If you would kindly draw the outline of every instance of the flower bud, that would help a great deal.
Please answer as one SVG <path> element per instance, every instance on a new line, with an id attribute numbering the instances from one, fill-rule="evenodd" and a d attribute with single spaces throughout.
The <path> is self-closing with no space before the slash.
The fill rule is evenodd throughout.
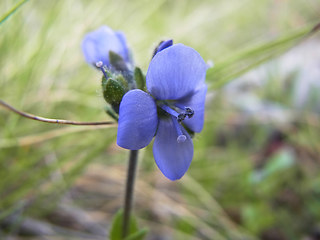
<path id="1" fill-rule="evenodd" d="M 116 113 L 120 112 L 119 111 L 119 106 L 123 96 L 125 93 L 126 92 L 125 89 L 122 84 L 118 81 L 111 78 L 105 79 L 107 78 L 103 77 L 102 84 L 103 95 L 106 102 L 110 104 Z"/>
<path id="2" fill-rule="evenodd" d="M 111 67 L 110 61 L 110 57 L 109 55 L 111 51 L 120 56 L 125 64 L 131 64 L 130 54 L 126 42 L 125 36 L 120 32 L 114 31 L 110 28 L 106 26 L 103 26 L 95 31 L 88 33 L 85 37 L 82 43 L 82 49 L 86 60 L 89 64 L 93 64 L 95 66 L 96 63 L 100 61 L 109 68 Z"/>

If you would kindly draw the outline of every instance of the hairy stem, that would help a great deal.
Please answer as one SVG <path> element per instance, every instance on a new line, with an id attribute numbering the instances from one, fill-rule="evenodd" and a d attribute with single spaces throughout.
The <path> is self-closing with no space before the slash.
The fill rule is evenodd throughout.
<path id="1" fill-rule="evenodd" d="M 123 238 L 127 237 L 129 232 L 130 225 L 131 209 L 132 209 L 133 197 L 134 186 L 136 169 L 138 157 L 138 150 L 131 150 L 130 152 L 129 159 L 129 163 L 127 173 L 127 177 L 125 193 L 124 207 L 123 222 L 122 234 Z"/>

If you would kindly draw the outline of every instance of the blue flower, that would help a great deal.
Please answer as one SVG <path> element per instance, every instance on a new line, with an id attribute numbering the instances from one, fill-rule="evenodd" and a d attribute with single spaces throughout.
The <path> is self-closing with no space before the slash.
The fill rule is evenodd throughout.
<path id="1" fill-rule="evenodd" d="M 182 44 L 177 44 L 165 48 L 161 51 L 158 51 L 151 61 L 146 76 L 146 82 L 149 93 L 137 89 L 127 92 L 124 96 L 120 105 L 117 144 L 121 147 L 132 150 L 137 150 L 147 146 L 155 136 L 153 148 L 153 152 L 156 163 L 159 168 L 164 175 L 171 180 L 176 180 L 182 177 L 190 166 L 193 156 L 193 142 L 186 129 L 187 128 L 194 132 L 199 132 L 203 129 L 205 97 L 207 89 L 205 82 L 205 78 L 207 66 L 201 56 L 193 49 Z"/>
<path id="2" fill-rule="evenodd" d="M 86 60 L 89 64 L 93 64 L 95 66 L 96 63 L 101 61 L 105 66 L 110 67 L 109 51 L 111 51 L 121 56 L 126 63 L 131 63 L 129 50 L 127 46 L 126 39 L 122 32 L 114 31 L 110 28 L 106 26 L 103 26 L 98 29 L 94 31 L 87 34 L 84 39 L 82 43 L 82 49 Z"/>
<path id="3" fill-rule="evenodd" d="M 159 52 L 165 49 L 166 48 L 167 48 L 173 45 L 173 40 L 171 39 L 169 40 L 168 40 L 160 42 L 160 43 L 157 47 L 154 52 L 153 57 Z"/>

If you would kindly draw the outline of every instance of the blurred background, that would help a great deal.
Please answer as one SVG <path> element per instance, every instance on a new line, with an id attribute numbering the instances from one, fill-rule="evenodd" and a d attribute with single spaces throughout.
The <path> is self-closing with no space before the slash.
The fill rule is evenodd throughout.
<path id="1" fill-rule="evenodd" d="M 74 0 L 42 1 L 30 0 L 0 26 L 0 98 L 21 110 L 46 117 L 85 121 L 108 120 L 100 87 L 101 74 L 85 63 L 81 50 L 83 35 L 105 24 L 126 34 L 136 65 L 146 71 L 154 49 L 161 40 L 172 38 L 175 43 L 181 42 L 196 49 L 204 59 L 216 65 L 208 71 L 207 82 L 209 86 L 206 105 L 206 118 L 204 130 L 194 138 L 195 154 L 190 169 L 181 180 L 174 182 L 167 180 L 157 168 L 153 159 L 151 146 L 141 151 L 135 193 L 135 212 L 140 226 L 149 227 L 148 240 L 186 239 L 242 239 L 285 240 L 289 239 L 320 240 L 320 118 L 320 43 L 319 34 L 307 39 L 296 37 L 293 41 L 277 42 L 276 48 L 269 45 L 278 39 L 289 39 L 293 32 L 319 23 L 320 5 L 319 0 L 178 0 L 174 1 L 120 0 Z M 12 113 L 0 108 L 0 239 L 46 239 L 53 240 L 76 239 L 107 239 L 112 216 L 122 205 L 128 153 L 116 145 L 116 128 L 51 125 L 22 118 Z M 0 17 L 19 1 L 13 0 L 0 0 Z M 257 45 L 254 52 L 244 51 Z M 242 68 L 248 62 L 250 67 Z M 243 51 L 248 54 L 236 54 Z"/>

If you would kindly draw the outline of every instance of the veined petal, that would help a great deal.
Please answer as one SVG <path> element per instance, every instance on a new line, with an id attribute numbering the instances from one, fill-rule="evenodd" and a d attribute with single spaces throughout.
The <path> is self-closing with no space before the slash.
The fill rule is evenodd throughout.
<path id="1" fill-rule="evenodd" d="M 102 61 L 104 65 L 109 66 L 109 51 L 113 51 L 121 56 L 126 60 L 128 54 L 126 45 L 124 45 L 125 41 L 124 35 L 120 40 L 118 33 L 117 35 L 110 27 L 103 26 L 98 29 L 94 31 L 87 34 L 84 39 L 82 43 L 82 48 L 86 61 L 90 64 L 95 65 L 96 62 Z"/>
<path id="2" fill-rule="evenodd" d="M 189 135 L 183 127 L 181 127 L 182 132 L 186 137 L 186 141 L 178 143 L 177 138 L 178 136 L 173 123 L 170 119 L 160 119 L 158 128 L 153 147 L 153 152 L 155 160 L 157 165 L 161 171 L 168 179 L 172 180 L 176 180 L 181 178 L 185 173 L 188 169 L 191 163 L 193 156 L 193 144 L 192 140 Z"/>
<path id="3" fill-rule="evenodd" d="M 201 87 L 196 90 L 195 91 L 190 97 L 185 97 L 187 98 L 178 101 L 178 107 L 189 107 L 194 111 L 194 115 L 190 118 L 186 118 L 183 122 L 185 125 L 193 131 L 198 133 L 202 130 L 204 123 L 205 100 L 207 90 L 207 86 L 204 83 Z"/>
<path id="4" fill-rule="evenodd" d="M 117 138 L 117 144 L 121 147 L 132 150 L 137 150 L 147 146 L 155 135 L 158 123 L 157 109 L 156 104 L 153 98 L 147 93 L 143 91 L 135 89 L 128 92 L 124 95 L 120 104 L 119 117 L 118 129 Z"/>
<path id="5" fill-rule="evenodd" d="M 193 49 L 182 44 L 176 44 L 157 53 L 151 61 L 146 76 L 146 82 L 148 91 L 159 100 L 176 100 L 184 97 L 191 93 L 200 85 L 204 83 L 207 66 L 206 64 L 198 52 Z"/>

